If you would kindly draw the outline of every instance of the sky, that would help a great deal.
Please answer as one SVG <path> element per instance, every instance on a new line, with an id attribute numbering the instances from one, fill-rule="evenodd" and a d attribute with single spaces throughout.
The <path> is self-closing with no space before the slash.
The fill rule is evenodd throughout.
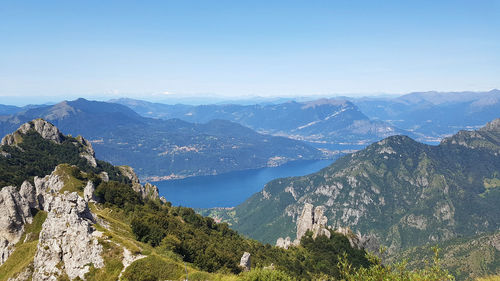
<path id="1" fill-rule="evenodd" d="M 2 0 L 0 4 L 0 104 L 15 100 L 19 103 L 86 97 L 115 98 L 125 96 L 139 98 L 159 98 L 167 96 L 221 96 L 233 98 L 249 96 L 367 95 L 421 91 L 482 91 L 500 87 L 500 0 L 451 0 L 359 1 L 355 0 L 337 1 L 222 1 L 204 0 L 146 1 L 91 1 L 32 1 Z"/>

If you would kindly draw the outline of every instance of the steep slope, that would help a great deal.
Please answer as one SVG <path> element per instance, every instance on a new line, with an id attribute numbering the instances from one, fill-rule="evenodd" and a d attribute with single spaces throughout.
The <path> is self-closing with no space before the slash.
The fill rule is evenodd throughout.
<path id="1" fill-rule="evenodd" d="M 496 119 L 478 131 L 463 131 L 445 140 L 438 146 L 430 146 L 416 142 L 406 136 L 393 136 L 373 144 L 363 150 L 343 157 L 330 166 L 314 174 L 302 177 L 278 179 L 267 184 L 262 192 L 256 194 L 239 206 L 227 213 L 226 217 L 238 231 L 260 240 L 273 243 L 280 235 L 294 237 L 293 228 L 304 203 L 326 206 L 325 214 L 334 228 L 349 226 L 354 232 L 369 233 L 377 236 L 382 245 L 386 245 L 392 253 L 410 247 L 457 237 L 498 230 L 500 226 L 500 179 L 500 120 Z"/>
<path id="2" fill-rule="evenodd" d="M 263 266 L 270 266 L 267 274 L 280 276 L 289 281 L 291 276 L 303 279 L 316 279 L 320 276 L 329 278 L 340 277 L 336 265 L 339 256 L 346 255 L 355 267 L 370 265 L 363 250 L 351 247 L 347 238 L 339 234 L 332 233 L 330 237 L 322 236 L 315 239 L 306 235 L 304 243 L 287 251 L 244 238 L 223 224 L 218 224 L 212 219 L 197 215 L 192 209 L 172 206 L 162 198 L 158 198 L 157 188 L 149 184 L 141 185 L 131 167 L 114 167 L 109 164 L 94 159 L 97 165 L 85 165 L 79 162 L 75 166 L 68 163 L 57 164 L 47 175 L 38 177 L 32 167 L 21 165 L 16 167 L 25 178 L 20 186 L 11 185 L 0 188 L 0 280 L 131 280 L 232 280 L 251 279 L 252 274 L 260 274 Z M 87 153 L 89 148 L 85 139 L 76 140 L 70 136 L 61 134 L 57 128 L 44 120 L 38 119 L 22 125 L 20 129 L 4 138 L 0 147 L 2 151 L 9 150 L 9 156 L 0 155 L 17 163 L 27 160 L 37 150 L 38 164 L 42 166 L 48 156 L 52 157 L 47 163 L 51 167 L 56 163 L 82 158 L 86 163 L 91 161 L 81 153 Z M 107 176 L 107 171 L 116 172 L 114 181 Z M 255 267 L 262 268 L 256 272 L 240 273 Z M 5 170 L 9 166 L 0 166 L 0 174 Z M 71 150 L 66 146 L 68 142 L 76 150 Z M 240 257 L 246 267 L 240 267 Z"/>
<path id="3" fill-rule="evenodd" d="M 438 244 L 416 247 L 407 250 L 393 258 L 393 260 L 400 260 L 405 259 L 409 261 L 409 267 L 413 269 L 418 268 L 424 265 L 424 261 L 429 259 L 433 254 L 432 247 L 436 246 L 440 248 L 441 264 L 451 272 L 456 278 L 456 280 L 476 280 L 476 278 L 483 276 L 496 275 L 500 274 L 500 232 L 496 232 L 473 236 L 474 237 L 464 237 L 452 239 Z"/>
<path id="4" fill-rule="evenodd" d="M 499 117 L 498 112 L 500 112 L 500 90 L 495 89 L 488 92 L 428 92 L 407 94 L 397 98 L 389 99 L 367 98 L 353 101 L 363 112 L 371 118 L 387 121 L 394 126 L 414 132 L 418 136 L 418 140 L 425 141 L 435 141 L 452 134 L 459 130 L 464 129 L 477 128 L 482 126 L 489 121 Z"/>
<path id="5" fill-rule="evenodd" d="M 66 134 L 82 135 L 92 143 L 98 157 L 117 165 L 129 164 L 134 166 L 141 178 L 182 177 L 196 175 L 207 175 L 218 174 L 237 170 L 252 169 L 282 164 L 288 161 L 318 159 L 324 157 L 321 152 L 301 142 L 281 137 L 275 137 L 259 134 L 238 124 L 220 120 L 214 120 L 204 124 L 194 124 L 176 119 L 160 120 L 142 117 L 127 107 L 118 104 L 90 101 L 80 99 L 73 101 L 67 101 L 51 106 L 36 108 L 14 115 L 0 124 L 4 134 L 15 130 L 21 123 L 37 118 L 43 118 L 51 122 Z"/>
<path id="6" fill-rule="evenodd" d="M 352 103 L 344 100 L 324 99 L 307 102 L 297 102 L 293 101 L 279 104 L 235 105 L 205 105 L 197 106 L 160 104 L 128 99 L 120 99 L 113 101 L 128 106 L 144 116 L 159 118 L 177 118 L 191 122 L 207 122 L 214 119 L 221 119 L 236 122 L 261 132 L 286 136 L 296 139 L 308 141 L 315 143 L 325 143 L 336 144 L 344 142 L 366 144 L 394 134 L 402 133 L 402 131 L 381 121 L 372 121 L 366 116 Z"/>

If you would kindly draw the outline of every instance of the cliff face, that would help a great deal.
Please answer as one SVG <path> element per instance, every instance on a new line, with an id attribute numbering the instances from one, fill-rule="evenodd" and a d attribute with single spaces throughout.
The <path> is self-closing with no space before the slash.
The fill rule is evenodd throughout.
<path id="1" fill-rule="evenodd" d="M 19 190 L 12 186 L 5 187 L 0 190 L 0 265 L 3 264 L 14 250 L 15 245 L 22 236 L 25 224 L 31 223 L 33 217 L 29 207 L 36 204 L 34 188 L 30 183 L 26 181 Z"/>
<path id="2" fill-rule="evenodd" d="M 323 206 L 318 206 L 314 207 L 311 203 L 305 203 L 300 216 L 298 217 L 296 225 L 297 230 L 296 234 L 296 238 L 292 243 L 290 237 L 282 238 L 278 238 L 275 246 L 287 249 L 291 246 L 296 246 L 300 244 L 302 238 L 308 231 L 312 231 L 312 238 L 315 239 L 319 236 L 325 236 L 329 238 L 331 237 L 332 226 L 327 225 L 329 219 L 324 215 L 325 207 Z M 353 233 L 348 227 L 338 227 L 335 232 L 343 235 L 347 237 L 352 247 L 354 248 L 367 250 L 376 253 L 380 244 L 374 235 L 362 235 L 358 232 L 357 234 Z"/>

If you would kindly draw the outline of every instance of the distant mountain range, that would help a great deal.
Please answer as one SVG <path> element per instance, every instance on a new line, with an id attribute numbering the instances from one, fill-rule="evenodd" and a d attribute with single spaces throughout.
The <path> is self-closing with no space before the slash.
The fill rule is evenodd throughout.
<path id="1" fill-rule="evenodd" d="M 438 146 L 424 145 L 404 136 L 392 136 L 373 144 L 358 152 L 344 156 L 328 167 L 316 173 L 307 176 L 277 179 L 268 183 L 263 190 L 232 210 L 222 212 L 223 217 L 231 223 L 233 228 L 253 238 L 273 244 L 278 237 L 288 235 L 294 239 L 295 222 L 305 203 L 326 206 L 325 214 L 333 227 L 349 227 L 354 231 L 372 234 L 393 253 L 415 246 L 444 241 L 452 238 L 471 236 L 480 233 L 497 231 L 500 227 L 500 129 L 500 119 L 496 119 L 479 130 L 473 131 L 461 131 L 453 136 L 445 139 Z"/>
<path id="2" fill-rule="evenodd" d="M 500 90 L 495 89 L 487 92 L 427 92 L 413 93 L 390 99 L 372 98 L 357 99 L 352 100 L 360 109 L 364 113 L 371 118 L 387 122 L 394 126 L 414 133 L 418 140 L 423 141 L 432 141 L 437 142 L 444 137 L 448 136 L 462 129 L 472 129 L 481 127 L 487 122 L 500 116 Z"/>
<path id="3" fill-rule="evenodd" d="M 352 103 L 345 100 L 323 99 L 307 102 L 299 102 L 291 101 L 283 103 L 271 104 L 238 105 L 234 104 L 220 105 L 204 105 L 196 106 L 179 104 L 175 105 L 169 105 L 129 99 L 117 99 L 112 101 L 129 107 L 143 116 L 165 119 L 176 118 L 190 122 L 207 122 L 214 119 L 221 119 L 239 123 L 262 133 L 289 137 L 294 139 L 307 141 L 318 146 L 322 144 L 368 144 L 372 142 L 391 135 L 407 133 L 383 121 L 372 121 L 365 115 Z"/>
<path id="4" fill-rule="evenodd" d="M 3 119 L 0 123 L 0 132 L 2 136 L 17 129 L 20 124 L 38 118 L 42 118 L 54 124 L 65 134 L 81 135 L 92 142 L 98 157 L 117 165 L 127 164 L 134 167 L 142 178 L 165 177 L 179 177 L 217 174 L 237 170 L 251 169 L 282 164 L 288 161 L 319 159 L 323 157 L 322 152 L 299 141 L 259 134 L 248 128 L 232 122 L 221 120 L 213 120 L 204 124 L 196 124 L 176 119 L 162 120 L 143 117 L 127 107 L 119 104 L 78 99 L 74 101 L 66 101 L 50 106 L 43 106 L 22 111 Z"/>

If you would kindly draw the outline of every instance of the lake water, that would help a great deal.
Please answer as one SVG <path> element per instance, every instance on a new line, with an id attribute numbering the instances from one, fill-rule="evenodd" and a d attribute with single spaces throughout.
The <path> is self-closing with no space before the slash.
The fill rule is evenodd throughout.
<path id="1" fill-rule="evenodd" d="M 206 176 L 192 177 L 184 179 L 155 182 L 154 184 L 158 186 L 160 195 L 163 196 L 175 206 L 182 206 L 196 208 L 227 207 L 232 207 L 241 203 L 255 193 L 261 191 L 266 183 L 276 178 L 306 175 L 318 171 L 334 162 L 331 160 L 320 160 L 318 161 L 298 161 L 290 163 L 277 167 L 259 169 L 234 172 L 213 176 Z"/>

